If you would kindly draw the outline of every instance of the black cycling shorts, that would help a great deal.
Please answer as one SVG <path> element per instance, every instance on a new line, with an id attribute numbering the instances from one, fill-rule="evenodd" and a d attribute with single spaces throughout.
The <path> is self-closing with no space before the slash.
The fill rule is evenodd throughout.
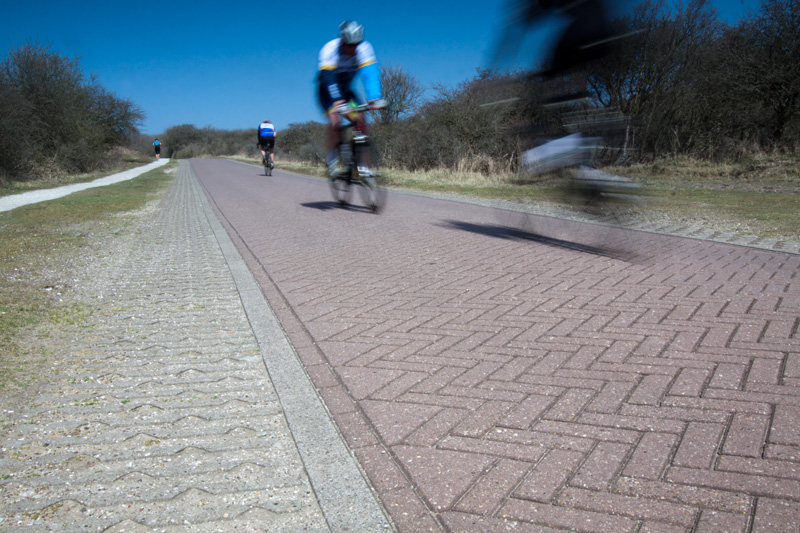
<path id="1" fill-rule="evenodd" d="M 260 138 L 259 139 L 259 145 L 262 149 L 266 149 L 265 150 L 274 148 L 275 141 L 275 137 L 262 137 Z"/>

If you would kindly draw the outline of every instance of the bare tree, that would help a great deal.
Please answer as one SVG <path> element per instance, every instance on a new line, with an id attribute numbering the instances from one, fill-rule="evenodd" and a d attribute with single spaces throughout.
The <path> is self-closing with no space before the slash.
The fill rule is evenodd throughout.
<path id="1" fill-rule="evenodd" d="M 788 127 L 800 117 L 800 30 L 800 0 L 763 0 L 759 15 L 738 28 L 740 43 L 751 53 L 741 56 L 743 60 L 738 62 L 740 80 L 739 89 L 752 101 L 761 103 L 767 112 L 771 126 L 770 136 L 774 142 L 781 141 Z"/>
<path id="2" fill-rule="evenodd" d="M 391 125 L 408 116 L 415 110 L 424 92 L 416 77 L 405 71 L 404 67 L 393 65 L 382 66 L 381 73 L 381 82 L 387 106 L 378 112 L 380 123 L 384 125 Z"/>
<path id="3" fill-rule="evenodd" d="M 617 21 L 615 30 L 620 34 L 632 35 L 620 42 L 617 52 L 601 63 L 598 69 L 593 71 L 590 81 L 594 94 L 602 104 L 618 109 L 630 120 L 639 120 L 639 144 L 651 150 L 675 150 L 680 148 L 682 132 L 674 128 L 674 115 L 683 111 L 681 107 L 686 103 L 680 96 L 693 85 L 701 52 L 719 35 L 720 27 L 714 11 L 706 0 L 690 0 L 685 4 L 678 3 L 671 11 L 662 0 L 646 0 L 636 6 L 632 14 Z"/>

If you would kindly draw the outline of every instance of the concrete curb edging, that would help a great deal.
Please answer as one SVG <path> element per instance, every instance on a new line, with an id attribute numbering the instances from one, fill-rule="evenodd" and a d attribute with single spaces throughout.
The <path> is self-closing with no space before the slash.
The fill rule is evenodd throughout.
<path id="1" fill-rule="evenodd" d="M 321 508 L 332 531 L 349 531 L 357 524 L 359 531 L 383 531 L 392 529 L 391 522 L 337 429 L 264 296 L 249 269 L 222 225 L 192 171 L 192 183 L 229 267 L 247 316 L 259 345 L 268 372 L 279 398 Z"/>

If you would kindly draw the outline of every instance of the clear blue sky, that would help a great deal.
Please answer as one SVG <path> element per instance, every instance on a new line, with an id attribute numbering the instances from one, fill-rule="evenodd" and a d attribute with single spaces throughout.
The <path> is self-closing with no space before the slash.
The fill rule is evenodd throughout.
<path id="1" fill-rule="evenodd" d="M 30 41 L 51 46 L 51 50 L 71 58 L 78 57 L 85 73 L 96 73 L 102 86 L 142 107 L 147 116 L 141 127 L 143 133 L 158 134 L 173 125 L 188 124 L 226 129 L 253 128 L 267 117 L 280 129 L 289 124 L 322 119 L 314 95 L 317 53 L 324 43 L 335 37 L 341 20 L 355 18 L 365 26 L 367 40 L 373 43 L 381 63 L 399 65 L 415 76 L 429 92 L 434 84 L 454 86 L 471 78 L 479 67 L 486 67 L 505 14 L 506 1 L 442 0 L 391 2 L 372 1 L 322 2 L 318 0 L 282 0 L 274 2 L 211 1 L 121 2 L 89 0 L 77 2 L 42 0 L 35 2 L 17 2 L 3 8 L 0 17 L 0 52 Z M 731 22 L 759 8 L 760 0 L 711 0 L 723 19 Z M 623 0 L 628 6 L 636 0 Z"/>

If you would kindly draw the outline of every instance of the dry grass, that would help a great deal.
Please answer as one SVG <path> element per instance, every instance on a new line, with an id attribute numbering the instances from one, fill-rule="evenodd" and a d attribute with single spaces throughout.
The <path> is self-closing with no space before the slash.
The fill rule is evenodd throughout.
<path id="1" fill-rule="evenodd" d="M 666 189 L 685 187 L 748 192 L 758 192 L 800 194 L 800 156 L 779 154 L 771 155 L 760 154 L 752 156 L 737 163 L 717 163 L 685 157 L 679 157 L 659 160 L 652 163 L 620 167 L 610 167 L 608 171 L 637 178 L 651 186 Z"/>

